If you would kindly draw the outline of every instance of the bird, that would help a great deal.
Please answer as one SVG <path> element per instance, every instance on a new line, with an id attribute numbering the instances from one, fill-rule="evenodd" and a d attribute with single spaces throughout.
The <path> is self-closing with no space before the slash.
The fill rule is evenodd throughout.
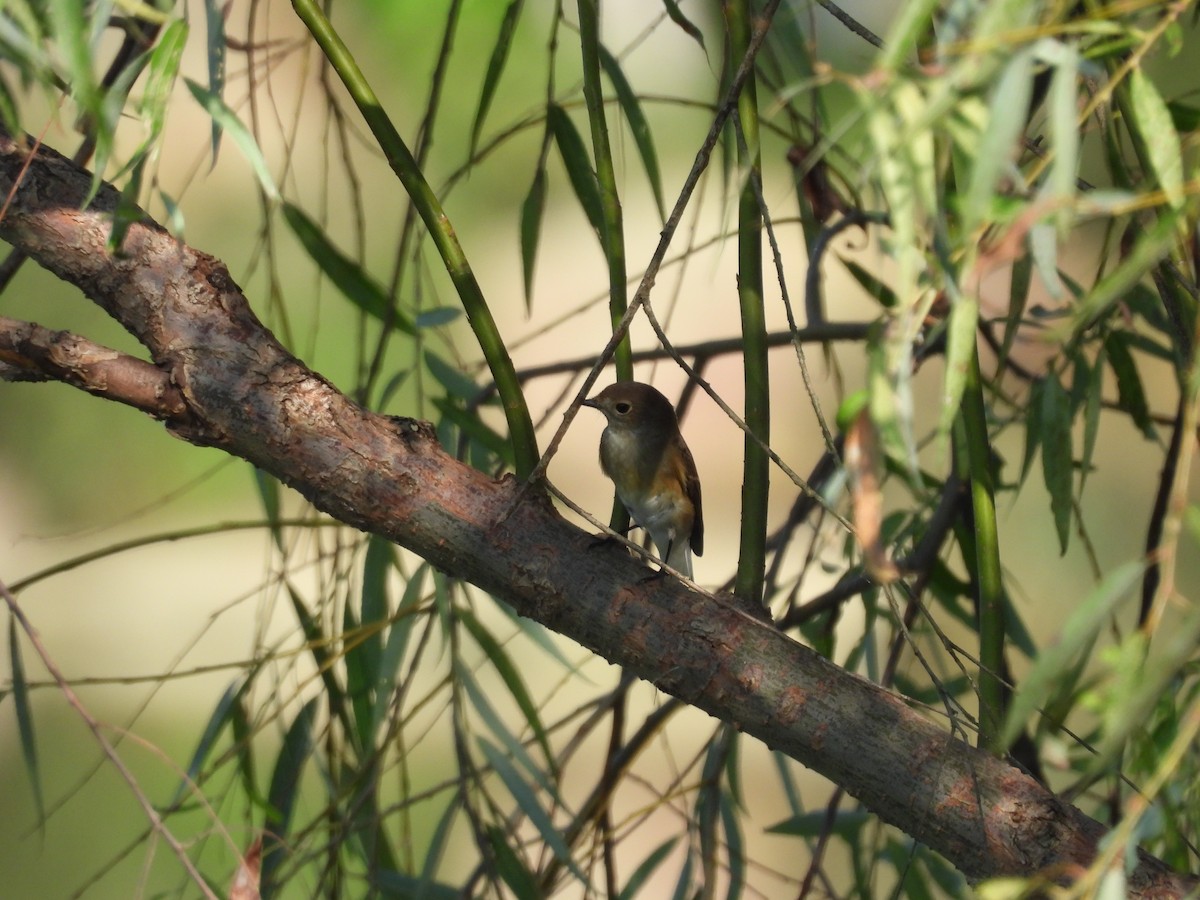
<path id="1" fill-rule="evenodd" d="M 673 404 L 651 385 L 634 381 L 618 381 L 582 403 L 603 413 L 608 423 L 600 438 L 599 455 L 602 471 L 613 481 L 618 497 L 634 521 L 648 532 L 660 557 L 667 565 L 691 579 L 693 575 L 692 554 L 703 554 L 703 524 L 700 483 L 694 459 L 683 438 Z"/>

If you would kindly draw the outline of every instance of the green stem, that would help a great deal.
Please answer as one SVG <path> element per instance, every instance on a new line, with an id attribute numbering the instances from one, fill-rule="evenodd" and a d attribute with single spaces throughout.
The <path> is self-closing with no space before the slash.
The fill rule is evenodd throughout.
<path id="1" fill-rule="evenodd" d="M 599 0 L 578 0 L 578 16 L 583 68 L 583 91 L 589 118 L 596 172 L 601 198 L 604 228 L 602 239 L 608 267 L 609 283 L 609 308 L 611 322 L 614 330 L 624 317 L 627 307 L 627 279 L 625 251 L 623 237 L 623 215 L 617 187 L 602 92 L 599 35 Z M 617 377 L 620 381 L 633 378 L 630 343 L 627 332 L 613 354 Z"/>
<path id="2" fill-rule="evenodd" d="M 738 154 L 739 170 L 745 182 L 739 198 L 738 288 L 744 350 L 745 420 L 750 432 L 745 438 L 739 563 L 734 593 L 750 602 L 761 603 L 765 573 L 765 552 L 770 458 L 764 448 L 769 443 L 770 415 L 767 339 L 763 293 L 762 252 L 762 216 L 752 181 L 760 175 L 759 130 L 755 76 L 751 71 L 739 93 L 735 126 L 739 128 Z M 732 61 L 744 58 L 751 37 L 751 19 L 748 0 L 726 0 L 723 7 Z"/>
<path id="3" fill-rule="evenodd" d="M 994 748 L 1004 725 L 1005 689 L 1003 684 L 1005 633 L 1005 605 L 995 509 L 992 459 L 983 400 L 983 392 L 977 352 L 973 352 L 965 386 L 960 417 L 962 440 L 973 512 L 977 601 L 980 650 L 979 695 L 979 747 Z"/>
<path id="4" fill-rule="evenodd" d="M 414 158 L 379 102 L 349 51 L 315 0 L 292 0 L 293 8 L 309 30 L 331 66 L 338 74 L 428 229 L 459 295 L 468 319 L 488 365 L 503 405 L 513 446 L 517 474 L 524 479 L 535 469 L 539 456 L 534 428 L 513 366 L 494 319 L 448 218 Z"/>

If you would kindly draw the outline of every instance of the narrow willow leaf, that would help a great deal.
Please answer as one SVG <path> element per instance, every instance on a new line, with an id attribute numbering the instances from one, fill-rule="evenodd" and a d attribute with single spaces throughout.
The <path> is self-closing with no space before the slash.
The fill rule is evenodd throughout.
<path id="1" fill-rule="evenodd" d="M 449 395 L 466 401 L 473 401 L 479 393 L 479 386 L 467 375 L 462 372 L 459 368 L 443 359 L 432 351 L 427 350 L 424 355 L 424 361 L 430 373 L 446 390 Z"/>
<path id="2" fill-rule="evenodd" d="M 520 236 L 523 278 L 527 314 L 531 313 L 534 274 L 537 251 L 546 204 L 546 171 L 539 161 L 530 190 L 522 204 L 520 218 Z"/>
<path id="3" fill-rule="evenodd" d="M 886 309 L 896 308 L 897 302 L 896 295 L 888 284 L 851 259 L 838 256 L 840 261 L 851 275 L 866 292 L 880 303 Z"/>
<path id="4" fill-rule="evenodd" d="M 467 667 L 456 662 L 454 669 L 455 677 L 465 690 L 473 708 L 488 728 L 500 741 L 511 756 L 554 801 L 558 799 L 552 783 L 546 774 L 534 761 L 520 741 L 507 726 L 492 705 L 487 696 Z"/>
<path id="5" fill-rule="evenodd" d="M 567 113 L 558 104 L 551 104 L 547 110 L 548 120 L 555 143 L 558 148 L 575 195 L 598 237 L 604 233 L 604 222 L 599 185 L 582 137 Z"/>
<path id="6" fill-rule="evenodd" d="M 691 882 L 692 884 L 692 871 L 694 864 L 694 858 L 690 843 L 683 867 L 681 869 L 671 900 L 684 900 L 692 895 Z"/>
<path id="7" fill-rule="evenodd" d="M 460 801 L 458 796 L 453 796 L 449 802 L 434 831 L 422 865 L 420 881 L 412 895 L 415 898 L 423 898 L 431 896 L 428 889 L 436 885 L 435 876 L 445 852 L 452 825 L 460 809 Z"/>
<path id="8" fill-rule="evenodd" d="M 1065 237 L 1073 221 L 1072 203 L 1066 202 L 1076 196 L 1080 148 L 1080 131 L 1078 123 L 1078 105 L 1077 94 L 1079 57 L 1073 48 L 1067 51 L 1067 44 L 1055 44 L 1062 49 L 1064 58 L 1057 61 L 1049 96 L 1049 121 L 1054 151 L 1044 190 L 1054 201 L 1057 208 L 1055 217 L 1058 235 Z"/>
<path id="9" fill-rule="evenodd" d="M 1090 470 L 1097 440 L 1102 402 L 1103 374 L 1107 357 L 1102 345 L 1093 364 L 1089 371 L 1089 382 L 1085 393 L 1086 397 L 1084 404 L 1084 431 L 1081 458 L 1080 492 L 1082 496 L 1084 486 Z"/>
<path id="10" fill-rule="evenodd" d="M 1129 88 L 1132 111 L 1137 124 L 1137 131 L 1145 148 L 1156 179 L 1172 208 L 1179 210 L 1184 203 L 1184 184 L 1182 154 L 1179 135 L 1174 126 L 1169 109 L 1149 77 L 1139 67 L 1135 67 L 1129 74 Z"/>
<path id="11" fill-rule="evenodd" d="M 256 467 L 252 467 L 256 487 L 263 510 L 268 523 L 273 541 L 279 550 L 284 550 L 282 528 L 280 524 L 281 510 L 280 486 L 278 480 L 273 476 Z"/>
<path id="12" fill-rule="evenodd" d="M 460 620 L 486 655 L 489 661 L 503 680 L 505 685 L 525 717 L 526 723 L 538 742 L 544 754 L 548 771 L 553 775 L 557 775 L 555 759 L 537 708 L 532 699 L 519 672 L 505 651 L 470 611 L 465 609 L 459 612 Z"/>
<path id="13" fill-rule="evenodd" d="M 368 539 L 367 550 L 363 565 L 361 603 L 360 608 L 361 626 L 367 629 L 377 629 L 373 635 L 367 638 L 359 645 L 359 649 L 368 659 L 368 665 L 373 677 L 377 675 L 384 642 L 383 627 L 390 614 L 387 584 L 389 574 L 396 563 L 396 549 L 394 544 L 379 535 L 371 535 Z"/>
<path id="14" fill-rule="evenodd" d="M 1011 269 L 1008 309 L 1005 318 L 1005 329 L 999 359 L 1001 369 L 1007 361 L 1014 342 L 1018 334 L 1027 304 L 1032 277 L 1033 263 L 1030 254 L 1025 254 L 1015 261 Z"/>
<path id="15" fill-rule="evenodd" d="M 69 86 L 71 94 L 86 116 L 94 118 L 98 116 L 101 99 L 92 67 L 93 58 L 88 25 L 90 20 L 82 0 L 49 0 L 44 10 L 58 51 L 58 55 L 65 67 L 64 79 Z M 93 127 L 99 122 L 92 122 Z"/>
<path id="16" fill-rule="evenodd" d="M 113 213 L 112 224 L 106 243 L 106 249 L 110 254 L 119 255 L 122 244 L 130 226 L 142 219 L 145 215 L 138 205 L 141 192 L 147 157 L 145 153 L 139 153 L 132 162 L 128 179 L 120 194 L 116 208 Z"/>
<path id="17" fill-rule="evenodd" d="M 398 605 L 396 618 L 389 629 L 379 666 L 376 684 L 374 690 L 374 703 L 370 746 L 375 747 L 380 732 L 387 719 L 400 665 L 404 658 L 416 613 L 421 602 L 425 580 L 429 571 L 429 563 L 422 563 L 410 577 Z"/>
<path id="18" fill-rule="evenodd" d="M 1118 604 L 1129 596 L 1131 590 L 1140 578 L 1144 569 L 1142 562 L 1128 562 L 1112 571 L 1074 608 L 1063 627 L 1061 634 L 1055 642 L 1041 649 L 1030 671 L 1020 682 L 1010 704 L 1001 737 L 1003 747 L 1007 749 L 1025 728 L 1031 716 L 1043 706 L 1054 690 L 1057 681 L 1072 665 L 1074 660 L 1092 645 L 1101 629 L 1106 628 Z"/>
<path id="19" fill-rule="evenodd" d="M 147 144 L 156 142 L 164 127 L 169 100 L 179 72 L 180 63 L 188 35 L 188 25 L 182 20 L 173 20 L 162 32 L 156 45 L 150 55 L 145 86 L 137 106 L 139 114 L 147 126 L 148 135 Z"/>
<path id="20" fill-rule="evenodd" d="M 933 13 L 939 5 L 939 0 L 911 0 L 898 6 L 898 14 L 891 25 L 876 67 L 881 71 L 897 69 L 908 64 L 919 43 L 933 26 Z"/>
<path id="21" fill-rule="evenodd" d="M 1029 48 L 1016 53 L 1004 68 L 991 94 L 991 101 L 988 105 L 988 122 L 974 154 L 974 166 L 970 174 L 963 205 L 963 231 L 970 232 L 991 218 L 993 196 L 1003 174 L 1011 169 L 1019 138 L 1024 131 L 1033 83 L 1033 54 Z"/>
<path id="22" fill-rule="evenodd" d="M 1069 396 L 1055 376 L 1043 379 L 1040 408 L 1036 411 L 1040 420 L 1041 443 L 1044 481 L 1050 496 L 1052 512 L 1060 544 L 1060 552 L 1065 553 L 1068 546 L 1071 520 L 1074 476 L 1071 425 L 1071 408 Z"/>
<path id="23" fill-rule="evenodd" d="M 477 413 L 465 410 L 453 400 L 436 396 L 432 402 L 442 415 L 445 421 L 451 422 L 473 443 L 483 448 L 487 454 L 491 454 L 508 466 L 514 465 L 515 458 L 511 442 L 484 422 Z"/>
<path id="24" fill-rule="evenodd" d="M 462 316 L 462 309 L 458 307 L 446 306 L 441 306 L 419 312 L 414 323 L 416 328 L 422 329 L 440 327 L 450 324 Z"/>
<path id="25" fill-rule="evenodd" d="M 481 737 L 478 742 L 483 753 L 489 764 L 497 774 L 519 807 L 538 831 L 542 839 L 562 864 L 566 866 L 582 884 L 587 885 L 588 880 L 576 863 L 563 839 L 560 831 L 555 827 L 551 818 L 538 802 L 530 786 L 526 783 L 506 756 L 496 747 Z"/>
<path id="26" fill-rule="evenodd" d="M 793 816 L 803 814 L 803 805 L 791 769 L 792 762 L 790 758 L 778 751 L 772 751 L 771 758 L 784 796 L 787 800 Z"/>
<path id="27" fill-rule="evenodd" d="M 11 615 L 9 623 L 9 649 L 12 693 L 23 758 L 29 782 L 32 788 L 39 823 L 45 822 L 45 806 L 40 773 L 35 730 L 26 677 L 21 655 L 17 616 Z"/>
<path id="28" fill-rule="evenodd" d="M 239 681 L 229 685 L 220 698 L 209 719 L 193 754 L 185 775 L 171 802 L 171 806 L 176 806 L 199 776 L 204 764 L 212 752 L 223 730 L 232 722 L 245 682 Z"/>
<path id="29" fill-rule="evenodd" d="M 659 167 L 651 130 L 636 94 L 625 77 L 617 59 L 601 44 L 599 48 L 600 62 L 616 92 L 618 101 L 629 127 L 654 195 L 660 219 L 665 221 L 666 215 Z"/>
<path id="30" fill-rule="evenodd" d="M 416 334 L 416 328 L 410 317 L 393 304 L 386 292 L 360 265 L 342 253 L 328 238 L 324 230 L 296 206 L 286 202 L 281 205 L 285 220 L 308 254 L 339 291 L 358 308 L 374 318 L 408 334 Z"/>
<path id="31" fill-rule="evenodd" d="M 726 896 L 732 900 L 740 897 L 745 887 L 746 865 L 744 841 L 739 824 L 740 818 L 736 804 L 728 791 L 722 791 L 720 799 L 720 815 L 725 841 L 729 883 Z"/>
<path id="32" fill-rule="evenodd" d="M 1153 438 L 1155 434 L 1144 389 L 1124 332 L 1116 331 L 1109 334 L 1103 344 L 1109 364 L 1116 377 L 1119 407 L 1127 413 L 1147 438 Z"/>
<path id="33" fill-rule="evenodd" d="M 618 895 L 616 900 L 632 900 L 641 895 L 642 888 L 678 843 L 679 838 L 675 837 L 663 842 L 644 859 L 631 875 Z"/>
<path id="34" fill-rule="evenodd" d="M 404 900 L 461 900 L 463 893 L 461 889 L 437 882 L 428 881 L 390 869 L 381 869 L 370 874 L 371 883 L 380 890 L 385 898 L 398 898 Z"/>
<path id="35" fill-rule="evenodd" d="M 664 7 L 669 18 L 690 37 L 697 41 L 701 48 L 706 50 L 703 34 L 700 29 L 687 18 L 680 9 L 676 0 L 663 0 Z"/>
<path id="36" fill-rule="evenodd" d="M 216 125 L 232 138 L 251 166 L 264 193 L 273 201 L 279 201 L 279 194 L 264 157 L 253 136 L 236 115 L 219 97 L 195 82 L 185 78 L 185 82 L 192 95 L 209 114 Z"/>
<path id="37" fill-rule="evenodd" d="M 959 296 L 952 304 L 948 322 L 946 360 L 941 413 L 939 419 L 939 431 L 943 436 L 948 435 L 959 412 L 968 377 L 975 365 L 976 341 L 976 331 L 979 310 L 978 303 L 974 298 Z"/>
<path id="38" fill-rule="evenodd" d="M 767 833 L 810 838 L 818 837 L 828 826 L 828 815 L 826 811 L 821 810 L 794 816 L 770 826 L 765 829 Z M 854 842 L 859 832 L 872 818 L 870 814 L 862 810 L 840 810 L 835 815 L 831 831 L 848 842 Z"/>
<path id="39" fill-rule="evenodd" d="M 1070 328 L 1072 336 L 1077 335 L 1101 317 L 1111 306 L 1119 301 L 1136 285 L 1156 263 L 1169 253 L 1176 241 L 1176 229 L 1179 219 L 1179 215 L 1163 211 L 1149 228 L 1142 232 L 1130 253 L 1123 258 L 1116 268 L 1094 285 L 1075 308 Z M 1053 335 L 1056 339 L 1066 335 Z"/>
<path id="40" fill-rule="evenodd" d="M 204 0 L 206 30 L 206 51 L 208 78 L 208 91 L 216 98 L 223 99 L 227 46 L 223 8 L 227 4 L 221 4 L 216 0 Z M 211 136 L 211 150 L 213 161 L 217 159 L 222 128 L 214 117 Z"/>
<path id="41" fill-rule="evenodd" d="M 497 38 L 490 57 L 472 127 L 470 143 L 469 156 L 474 157 L 482 129 L 511 50 L 513 42 L 513 35 L 523 7 L 523 0 L 511 0 L 505 11 Z"/>
<path id="42" fill-rule="evenodd" d="M 299 792 L 302 775 L 313 749 L 312 735 L 318 703 L 323 699 L 316 696 L 304 705 L 286 732 L 272 775 L 268 796 L 270 809 L 264 821 L 265 842 L 261 875 L 261 889 L 264 900 L 274 896 L 279 887 L 273 876 L 284 861 L 292 817 Z"/>
<path id="43" fill-rule="evenodd" d="M 540 889 L 535 875 L 512 848 L 509 833 L 495 826 L 487 826 L 487 835 L 495 860 L 498 873 L 503 881 L 519 900 L 539 900 L 543 895 Z"/>

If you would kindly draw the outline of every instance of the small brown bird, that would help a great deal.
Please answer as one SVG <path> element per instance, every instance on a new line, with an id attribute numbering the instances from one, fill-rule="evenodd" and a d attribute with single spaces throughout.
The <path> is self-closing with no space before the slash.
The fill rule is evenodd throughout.
<path id="1" fill-rule="evenodd" d="M 703 526 L 700 483 L 693 457 L 682 436 L 674 408 L 668 399 L 656 389 L 644 383 L 628 381 L 614 383 L 583 404 L 601 411 L 608 421 L 600 442 L 600 463 L 604 472 L 614 483 L 617 495 L 634 521 L 649 533 L 661 558 L 672 568 L 693 578 L 692 553 L 703 555 Z"/>

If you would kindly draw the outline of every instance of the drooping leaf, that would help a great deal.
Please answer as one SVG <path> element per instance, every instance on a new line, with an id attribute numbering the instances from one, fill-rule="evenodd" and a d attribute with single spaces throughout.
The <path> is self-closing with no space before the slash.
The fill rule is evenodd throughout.
<path id="1" fill-rule="evenodd" d="M 1104 347 L 1109 364 L 1116 378 L 1118 390 L 1118 403 L 1121 409 L 1128 413 L 1140 430 L 1149 438 L 1153 438 L 1155 432 L 1142 382 L 1128 345 L 1128 338 L 1124 331 L 1113 331 L 1105 338 Z"/>
<path id="2" fill-rule="evenodd" d="M 679 838 L 675 837 L 665 841 L 652 851 L 638 866 L 630 876 L 625 885 L 617 896 L 617 900 L 632 900 L 641 895 L 642 888 L 678 843 Z"/>
<path id="3" fill-rule="evenodd" d="M 208 77 L 208 89 L 213 96 L 223 99 L 227 45 L 224 12 L 217 0 L 205 0 L 206 46 L 206 53 Z M 211 137 L 213 161 L 217 159 L 222 128 L 214 118 Z"/>
<path id="4" fill-rule="evenodd" d="M 939 430 L 942 435 L 948 435 L 959 413 L 968 377 L 975 366 L 976 337 L 979 309 L 977 299 L 963 295 L 955 298 L 952 304 L 947 325 L 946 365 L 943 383 L 941 414 L 939 418 Z"/>
<path id="5" fill-rule="evenodd" d="M 1134 67 L 1129 75 L 1129 91 L 1133 115 L 1137 124 L 1137 133 L 1145 147 L 1153 173 L 1170 206 L 1175 209 L 1181 208 L 1184 201 L 1184 182 L 1182 152 L 1178 133 L 1175 129 L 1169 109 L 1149 76 L 1139 67 Z"/>
<path id="6" fill-rule="evenodd" d="M 535 827 L 545 843 L 563 865 L 567 867 L 583 885 L 589 882 L 572 857 L 570 851 L 549 815 L 537 800 L 536 795 L 506 756 L 494 745 L 480 737 L 478 743 L 487 761 L 500 778 L 520 809 Z"/>
<path id="7" fill-rule="evenodd" d="M 270 808 L 265 820 L 264 829 L 267 835 L 267 846 L 263 855 L 261 891 L 264 900 L 274 896 L 279 887 L 274 876 L 284 860 L 292 818 L 304 769 L 313 750 L 312 732 L 318 703 L 323 699 L 315 696 L 304 705 L 287 730 L 274 767 L 268 797 Z"/>
<path id="8" fill-rule="evenodd" d="M 195 782 L 226 726 L 231 724 L 245 683 L 240 681 L 229 685 L 218 701 L 194 750 L 184 778 L 177 790 L 171 805 L 177 804 Z"/>
<path id="9" fill-rule="evenodd" d="M 1073 609 L 1056 641 L 1041 649 L 1030 672 L 1020 681 L 1010 703 L 1001 739 L 1005 749 L 1025 730 L 1031 715 L 1045 704 L 1053 691 L 1056 681 L 1070 666 L 1076 658 L 1090 647 L 1101 629 L 1107 627 L 1110 616 L 1121 601 L 1126 599 L 1145 568 L 1141 562 L 1128 562 L 1112 571 Z"/>
<path id="10" fill-rule="evenodd" d="M 484 123 L 513 45 L 513 35 L 523 7 L 523 0 L 512 0 L 506 8 L 495 44 L 490 57 L 472 127 L 469 155 L 474 157 Z"/>
<path id="11" fill-rule="evenodd" d="M 534 271 L 542 223 L 546 205 L 546 173 L 544 167 L 539 163 L 530 189 L 522 204 L 520 219 L 520 238 L 523 279 L 525 293 L 526 313 L 531 312 Z"/>
<path id="12" fill-rule="evenodd" d="M 308 254 L 339 291 L 358 308 L 374 318 L 408 334 L 416 334 L 415 325 L 406 313 L 394 305 L 384 289 L 357 263 L 342 253 L 329 239 L 323 229 L 296 206 L 286 202 L 282 204 L 283 217 Z"/>
<path id="13" fill-rule="evenodd" d="M 236 115 L 224 102 L 220 97 L 190 79 L 185 79 L 185 83 L 193 96 L 209 114 L 214 124 L 231 137 L 251 166 L 264 193 L 272 200 L 279 200 L 279 194 L 264 157 L 253 136 Z"/>
<path id="14" fill-rule="evenodd" d="M 21 654 L 18 619 L 11 614 L 9 624 L 9 651 L 12 693 L 22 754 L 28 777 L 33 793 L 39 824 L 45 821 L 45 808 L 35 730 L 26 677 Z"/>
<path id="15" fill-rule="evenodd" d="M 641 107 L 638 97 L 625 77 L 618 60 L 601 44 L 599 48 L 600 62 L 616 92 L 618 102 L 628 124 L 655 198 L 660 220 L 665 220 L 666 216 L 661 180 L 652 132 Z"/>
<path id="16" fill-rule="evenodd" d="M 555 143 L 560 153 L 574 193 L 598 237 L 604 233 L 603 209 L 599 185 L 582 137 L 567 113 L 558 104 L 551 104 L 547 110 L 548 120 Z"/>
<path id="17" fill-rule="evenodd" d="M 556 764 L 540 714 L 519 672 L 504 649 L 469 610 L 463 609 L 459 614 L 460 620 L 484 652 L 523 714 L 526 724 L 534 735 L 544 755 L 547 769 L 552 775 L 556 773 Z"/>
<path id="18" fill-rule="evenodd" d="M 1056 377 L 1052 375 L 1042 380 L 1040 408 L 1036 411 L 1039 416 L 1044 480 L 1051 499 L 1051 508 L 1060 545 L 1060 552 L 1065 553 L 1068 546 L 1072 511 L 1074 476 L 1071 424 L 1072 420 L 1070 398 Z"/>
<path id="19" fill-rule="evenodd" d="M 991 218 L 992 197 L 1003 175 L 1012 168 L 1019 137 L 1024 130 L 1032 88 L 1034 71 L 1032 49 L 1027 48 L 1016 53 L 1009 59 L 993 89 L 988 107 L 988 120 L 974 154 L 974 160 L 963 202 L 963 230 L 969 232 Z"/>
<path id="20" fill-rule="evenodd" d="M 509 834 L 505 830 L 495 826 L 488 826 L 487 831 L 488 840 L 495 858 L 497 870 L 502 880 L 519 900 L 539 900 L 543 896 L 538 884 L 537 878 L 511 846 Z"/>

